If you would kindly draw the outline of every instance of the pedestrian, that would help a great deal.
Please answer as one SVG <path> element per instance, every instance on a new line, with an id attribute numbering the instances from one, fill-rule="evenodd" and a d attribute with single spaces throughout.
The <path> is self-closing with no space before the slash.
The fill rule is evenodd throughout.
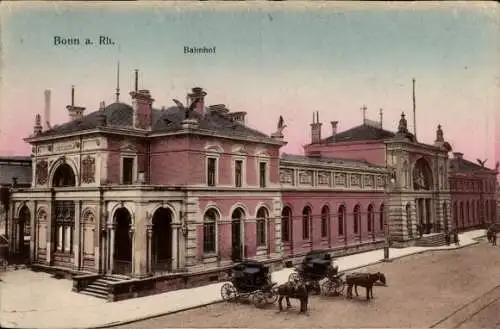
<path id="1" fill-rule="evenodd" d="M 450 232 L 448 231 L 445 232 L 445 237 L 446 245 L 449 246 L 451 241 L 450 241 L 451 239 Z"/>
<path id="2" fill-rule="evenodd" d="M 454 238 L 455 246 L 460 246 L 459 235 L 458 237 L 458 232 L 456 229 L 454 232 Z"/>
<path id="3" fill-rule="evenodd" d="M 496 232 L 494 230 L 492 238 L 492 245 L 495 246 L 496 246 L 497 236 Z"/>

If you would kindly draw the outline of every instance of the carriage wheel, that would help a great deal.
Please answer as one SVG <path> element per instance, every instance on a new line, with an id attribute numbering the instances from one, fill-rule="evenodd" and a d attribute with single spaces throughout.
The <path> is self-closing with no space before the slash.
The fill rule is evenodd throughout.
<path id="1" fill-rule="evenodd" d="M 258 308 L 261 308 L 265 306 L 267 302 L 267 300 L 265 294 L 261 291 L 257 291 L 253 293 L 252 293 L 250 298 L 251 298 L 252 303 Z"/>
<path id="2" fill-rule="evenodd" d="M 345 287 L 345 283 L 342 279 L 338 278 L 336 278 L 332 283 L 334 290 L 337 294 L 341 294 L 343 291 Z"/>
<path id="3" fill-rule="evenodd" d="M 299 281 L 300 283 L 301 279 L 298 273 L 296 272 L 294 272 L 290 274 L 288 280 L 290 283 L 294 283 L 298 281 Z"/>
<path id="4" fill-rule="evenodd" d="M 273 289 L 266 293 L 266 300 L 267 304 L 273 304 L 277 301 L 279 296 L 277 287 Z"/>
<path id="5" fill-rule="evenodd" d="M 329 295 L 332 291 L 334 288 L 333 282 L 329 280 L 324 281 L 321 286 L 321 290 L 325 295 Z"/>
<path id="6" fill-rule="evenodd" d="M 232 301 L 236 298 L 238 294 L 236 288 L 230 283 L 225 283 L 221 288 L 221 296 L 224 302 L 225 301 Z"/>

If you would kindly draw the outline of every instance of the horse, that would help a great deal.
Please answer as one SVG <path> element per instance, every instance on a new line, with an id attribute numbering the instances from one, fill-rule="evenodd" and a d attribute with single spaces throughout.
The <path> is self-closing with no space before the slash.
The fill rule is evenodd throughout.
<path id="1" fill-rule="evenodd" d="M 497 236 L 496 235 L 496 231 L 492 230 L 493 229 L 488 229 L 487 232 L 487 238 L 488 242 L 495 246 L 496 244 L 496 240 Z"/>
<path id="2" fill-rule="evenodd" d="M 278 302 L 279 304 L 279 309 L 280 313 L 283 309 L 282 304 L 283 299 L 286 299 L 287 308 L 291 308 L 290 298 L 299 299 L 300 303 L 300 313 L 307 313 L 308 302 L 309 294 L 308 289 L 306 284 L 301 282 L 295 282 L 293 283 L 289 282 L 283 284 L 282 284 L 277 287 L 277 292 L 279 296 Z"/>
<path id="3" fill-rule="evenodd" d="M 384 274 L 380 272 L 376 273 L 354 273 L 346 275 L 346 283 L 348 286 L 347 294 L 347 298 L 352 298 L 352 289 L 354 285 L 355 291 L 358 297 L 357 286 L 366 287 L 367 299 L 373 298 L 373 286 L 375 282 L 380 281 L 386 286 L 386 279 Z"/>

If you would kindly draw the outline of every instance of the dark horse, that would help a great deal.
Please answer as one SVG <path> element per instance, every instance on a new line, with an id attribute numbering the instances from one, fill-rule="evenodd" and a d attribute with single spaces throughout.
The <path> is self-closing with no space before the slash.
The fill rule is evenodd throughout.
<path id="1" fill-rule="evenodd" d="M 497 236 L 496 235 L 496 231 L 490 228 L 490 229 L 487 230 L 487 236 L 488 242 L 492 243 L 492 245 L 496 245 Z"/>
<path id="2" fill-rule="evenodd" d="M 373 298 L 373 287 L 374 283 L 378 281 L 382 282 L 382 284 L 386 285 L 386 279 L 383 273 L 378 272 L 376 273 L 353 273 L 346 275 L 346 283 L 348 287 L 347 292 L 347 297 L 352 299 L 352 291 L 353 285 L 355 288 L 356 295 L 358 297 L 357 286 L 366 287 L 367 299 Z"/>
<path id="3" fill-rule="evenodd" d="M 279 297 L 278 301 L 280 313 L 283 309 L 282 304 L 283 298 L 286 298 L 287 308 L 291 308 L 290 298 L 299 299 L 300 303 L 300 313 L 307 313 L 308 300 L 309 296 L 308 290 L 306 284 L 297 282 L 295 283 L 288 282 L 278 286 L 277 290 Z"/>

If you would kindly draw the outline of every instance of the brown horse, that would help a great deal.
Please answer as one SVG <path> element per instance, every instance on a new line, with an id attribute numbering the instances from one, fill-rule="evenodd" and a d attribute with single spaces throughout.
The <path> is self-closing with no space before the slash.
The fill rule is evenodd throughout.
<path id="1" fill-rule="evenodd" d="M 288 282 L 278 286 L 277 290 L 279 297 L 278 301 L 280 313 L 283 309 L 282 304 L 283 299 L 286 299 L 287 308 L 291 308 L 290 298 L 299 299 L 300 303 L 300 313 L 305 313 L 307 312 L 309 293 L 306 284 L 299 282 L 292 283 Z"/>
<path id="2" fill-rule="evenodd" d="M 383 273 L 378 272 L 376 273 L 353 273 L 346 275 L 346 283 L 348 287 L 347 294 L 347 298 L 352 298 L 352 291 L 353 285 L 355 288 L 356 296 L 358 296 L 357 286 L 366 287 L 367 300 L 373 297 L 373 287 L 374 283 L 378 281 L 382 282 L 382 284 L 386 285 L 386 279 Z"/>

